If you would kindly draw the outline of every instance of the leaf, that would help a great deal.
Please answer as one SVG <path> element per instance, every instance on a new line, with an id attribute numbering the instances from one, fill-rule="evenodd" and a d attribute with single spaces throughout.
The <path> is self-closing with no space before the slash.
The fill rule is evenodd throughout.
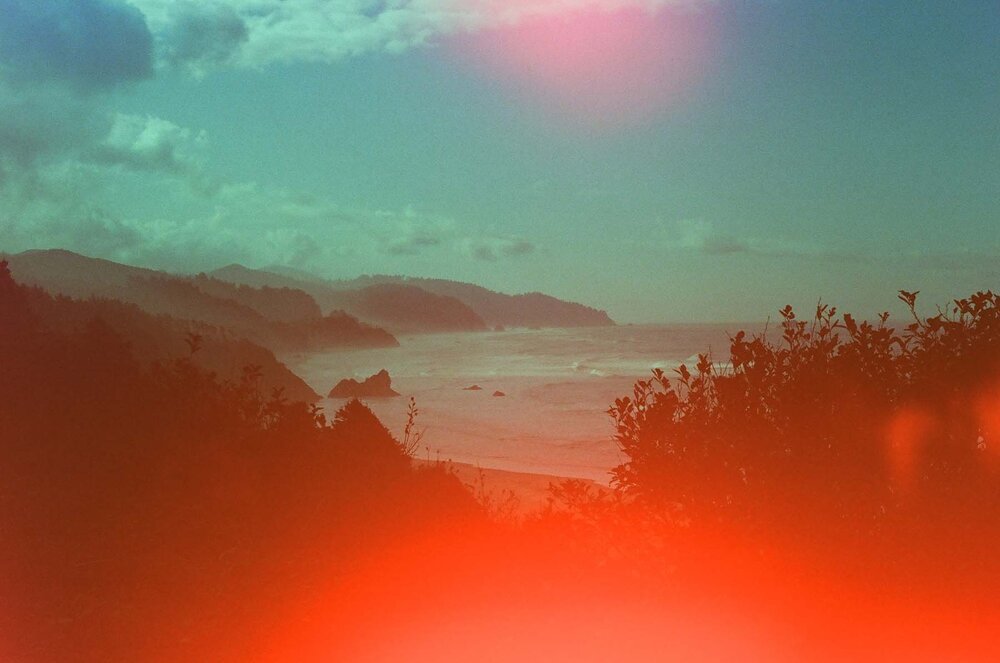
<path id="1" fill-rule="evenodd" d="M 913 308 L 915 305 L 916 298 L 920 291 L 915 291 L 911 292 L 904 290 L 900 290 L 898 296 L 899 299 L 905 303 L 908 307 Z"/>

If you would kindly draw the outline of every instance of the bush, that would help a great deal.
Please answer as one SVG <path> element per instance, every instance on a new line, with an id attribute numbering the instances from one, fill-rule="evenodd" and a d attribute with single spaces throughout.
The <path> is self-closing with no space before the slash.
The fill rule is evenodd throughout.
<path id="1" fill-rule="evenodd" d="M 284 604 L 309 595 L 316 583 L 328 582 L 379 544 L 446 519 L 478 519 L 481 511 L 455 476 L 412 469 L 407 451 L 360 401 L 349 401 L 329 422 L 316 407 L 286 398 L 280 389 L 267 392 L 259 366 L 247 366 L 240 379 L 226 382 L 195 364 L 194 353 L 205 353 L 196 334 L 188 338 L 189 355 L 150 365 L 137 361 L 118 331 L 97 317 L 75 328 L 53 328 L 36 318 L 31 291 L 15 283 L 0 260 L 0 525 L 6 534 L 0 544 L 0 583 L 4 588 L 4 638 L 0 638 L 2 660 L 246 660 L 252 657 L 253 638 Z M 77 303 L 46 298 L 50 313 Z"/>
<path id="2" fill-rule="evenodd" d="M 820 304 L 811 320 L 799 320 L 790 306 L 781 310 L 780 340 L 741 331 L 731 337 L 729 362 L 719 365 L 707 354 L 700 355 L 694 371 L 681 364 L 673 379 L 660 370 L 635 384 L 632 395 L 618 399 L 608 411 L 616 425 L 616 440 L 628 460 L 613 471 L 613 484 L 618 491 L 644 499 L 681 504 L 691 513 L 709 512 L 716 517 L 751 519 L 783 512 L 815 520 L 820 511 L 831 517 L 822 522 L 844 520 L 871 527 L 907 511 L 925 519 L 963 505 L 970 506 L 984 519 L 997 510 L 997 462 L 1000 458 L 1000 295 L 981 291 L 926 319 L 915 313 L 916 293 L 899 293 L 914 320 L 904 326 L 891 325 L 888 312 L 864 323 Z"/>

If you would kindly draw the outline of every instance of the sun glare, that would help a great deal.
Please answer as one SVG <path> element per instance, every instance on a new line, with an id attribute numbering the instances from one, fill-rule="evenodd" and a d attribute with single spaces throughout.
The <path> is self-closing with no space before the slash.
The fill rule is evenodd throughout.
<path id="1" fill-rule="evenodd" d="M 649 10 L 632 7 L 608 11 L 593 8 L 528 17 L 506 27 L 478 32 L 455 41 L 455 56 L 482 77 L 499 84 L 505 93 L 520 103 L 554 116 L 558 121 L 570 121 L 590 127 L 642 123 L 689 99 L 709 66 L 714 34 L 710 11 Z"/>

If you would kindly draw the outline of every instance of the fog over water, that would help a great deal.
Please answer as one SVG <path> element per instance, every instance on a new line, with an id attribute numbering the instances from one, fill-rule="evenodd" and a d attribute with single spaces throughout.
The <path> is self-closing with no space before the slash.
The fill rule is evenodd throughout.
<path id="1" fill-rule="evenodd" d="M 734 324 L 637 325 L 595 328 L 554 329 L 427 335 L 401 337 L 399 348 L 331 352 L 283 357 L 284 362 L 318 392 L 325 395 L 341 378 L 363 379 L 384 368 L 391 373 L 393 388 L 402 394 L 402 398 L 370 399 L 367 403 L 394 434 L 400 435 L 405 423 L 408 397 L 415 396 L 420 412 L 417 423 L 425 432 L 419 456 L 477 464 L 485 467 L 608 481 L 608 471 L 622 461 L 612 437 L 613 427 L 606 410 L 614 399 L 630 393 L 635 379 L 647 376 L 655 366 L 669 371 L 686 361 L 692 364 L 698 353 L 711 349 L 716 362 L 728 359 L 728 334 L 760 327 L 750 324 Z M 344 402 L 340 399 L 325 399 L 320 403 L 329 417 Z M 506 394 L 502 397 L 492 396 L 497 390 Z M 465 390 L 475 384 L 482 390 Z"/>

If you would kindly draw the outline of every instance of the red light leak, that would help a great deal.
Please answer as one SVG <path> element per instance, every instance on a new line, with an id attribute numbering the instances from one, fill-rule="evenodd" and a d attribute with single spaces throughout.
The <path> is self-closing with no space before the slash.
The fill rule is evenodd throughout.
<path id="1" fill-rule="evenodd" d="M 912 490 L 916 477 L 920 456 L 926 440 L 933 428 L 934 422 L 932 417 L 919 409 L 911 407 L 902 410 L 894 415 L 888 424 L 886 438 L 888 461 L 892 480 L 896 488 L 905 494 Z"/>
<path id="2" fill-rule="evenodd" d="M 990 461 L 995 467 L 1000 466 L 1000 381 L 996 381 L 983 390 L 975 400 L 974 407 L 979 426 L 979 436 L 978 443 L 980 450 L 987 454 Z"/>
<path id="3" fill-rule="evenodd" d="M 522 103 L 536 109 L 563 125 L 567 122 L 587 129 L 616 127 L 641 123 L 689 99 L 711 63 L 716 30 L 711 10 L 664 9 L 653 11 L 633 7 L 607 11 L 592 8 L 526 17 L 511 25 L 454 38 L 450 50 L 455 60 L 485 79 L 497 81 L 504 90 Z"/>
<path id="4" fill-rule="evenodd" d="M 662 558 L 635 566 L 628 565 L 630 538 L 621 541 L 621 556 L 594 555 L 594 549 L 570 549 L 568 532 L 553 528 L 518 533 L 456 528 L 452 531 L 399 547 L 342 583 L 305 601 L 300 614 L 266 650 L 265 660 L 282 661 L 624 661 L 885 661 L 991 660 L 1000 612 L 950 604 L 937 598 L 888 592 L 875 581 L 863 588 L 810 570 L 782 551 L 731 536 L 687 531 L 672 539 Z"/>

